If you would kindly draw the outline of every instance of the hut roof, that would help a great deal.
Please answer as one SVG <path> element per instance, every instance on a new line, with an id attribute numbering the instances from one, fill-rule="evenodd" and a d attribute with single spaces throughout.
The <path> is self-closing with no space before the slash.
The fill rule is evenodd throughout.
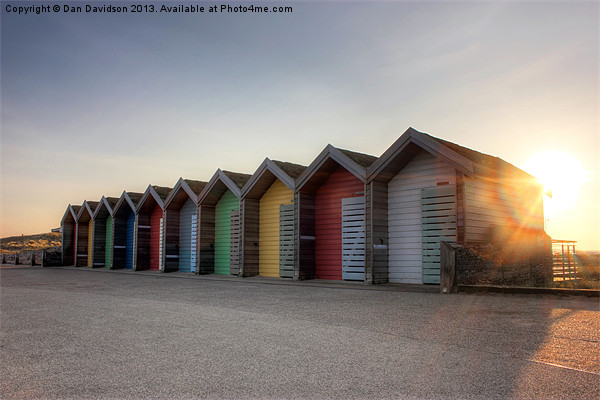
<path id="1" fill-rule="evenodd" d="M 172 188 L 153 185 L 152 186 L 158 195 L 163 201 L 163 203 L 168 196 L 172 189 Z"/>
<path id="2" fill-rule="evenodd" d="M 125 192 L 136 207 L 138 203 L 144 194 L 143 193 L 133 192 Z"/>
<path id="3" fill-rule="evenodd" d="M 200 194 L 207 184 L 207 182 L 194 180 L 187 179 L 183 179 L 189 187 L 196 195 L 197 196 Z"/>
<path id="4" fill-rule="evenodd" d="M 251 175 L 250 174 L 238 173 L 230 171 L 224 171 L 226 170 L 222 171 L 236 186 L 241 189 L 248 181 L 251 177 Z"/>
<path id="5" fill-rule="evenodd" d="M 356 163 L 364 168 L 367 168 L 373 164 L 377 159 L 377 157 L 362 153 L 352 151 L 344 149 L 336 148 Z"/>
<path id="6" fill-rule="evenodd" d="M 293 163 L 276 160 L 271 161 L 280 168 L 284 172 L 293 179 L 297 179 L 307 167 L 305 166 Z"/>
<path id="7" fill-rule="evenodd" d="M 107 202 L 111 208 L 112 209 L 114 209 L 115 205 L 118 203 L 119 199 L 120 198 L 114 197 L 107 197 L 105 198 Z"/>

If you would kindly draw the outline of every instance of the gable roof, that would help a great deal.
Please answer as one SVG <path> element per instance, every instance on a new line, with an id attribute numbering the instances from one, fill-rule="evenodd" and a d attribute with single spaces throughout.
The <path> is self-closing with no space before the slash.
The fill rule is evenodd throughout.
<path id="1" fill-rule="evenodd" d="M 273 183 L 277 178 L 291 190 L 295 191 L 295 180 L 307 167 L 302 165 L 265 158 L 264 160 L 241 190 L 241 197 L 260 198 Z"/>
<path id="2" fill-rule="evenodd" d="M 173 188 L 163 187 L 159 186 L 150 184 L 147 188 L 143 195 L 140 199 L 137 205 L 136 210 L 136 214 L 138 214 L 144 206 L 144 205 L 151 197 L 164 211 L 164 201 L 168 196 L 172 189 Z"/>
<path id="3" fill-rule="evenodd" d="M 60 225 L 62 226 L 66 220 L 69 216 L 73 219 L 73 223 L 77 221 L 77 215 L 79 211 L 81 208 L 81 206 L 73 206 L 69 204 L 66 209 L 65 212 L 62 217 Z"/>
<path id="4" fill-rule="evenodd" d="M 388 182 L 400 170 L 420 151 L 426 151 L 449 164 L 453 167 L 467 176 L 479 175 L 492 179 L 497 179 L 510 176 L 512 180 L 516 177 L 518 179 L 535 180 L 535 178 L 509 163 L 497 157 L 482 153 L 442 139 L 437 138 L 409 127 L 381 156 L 368 170 L 368 181 L 378 178 Z"/>
<path id="5" fill-rule="evenodd" d="M 186 200 L 185 198 L 186 196 L 193 200 L 196 205 L 198 201 L 198 196 L 202 191 L 207 184 L 207 182 L 186 179 L 180 178 L 174 186 L 164 203 L 164 208 L 167 208 L 175 201 L 180 208 Z M 182 192 L 186 194 L 182 196 Z"/>
<path id="6" fill-rule="evenodd" d="M 85 217 L 86 221 L 93 218 L 94 212 L 97 207 L 100 203 L 95 201 L 90 201 L 84 200 L 84 201 L 79 212 L 77 216 L 77 222 L 79 222 L 84 216 L 89 215 L 89 219 Z"/>
<path id="7" fill-rule="evenodd" d="M 296 180 L 296 191 L 303 189 L 311 180 L 313 181 L 310 185 L 313 189 L 317 187 L 339 166 L 343 167 L 362 181 L 366 183 L 367 175 L 367 168 L 377 160 L 377 157 L 344 149 L 337 148 L 329 144 L 325 148 Z M 323 172 L 319 177 L 316 173 L 320 171 Z"/>
<path id="8" fill-rule="evenodd" d="M 121 195 L 117 203 L 113 208 L 113 216 L 117 214 L 122 207 L 128 206 L 131 210 L 131 211 L 135 212 L 137 204 L 138 204 L 139 200 L 143 197 L 144 193 L 128 192 L 124 190 Z"/>
<path id="9" fill-rule="evenodd" d="M 109 216 L 112 216 L 114 211 L 114 206 L 118 203 L 119 199 L 120 198 L 110 197 L 105 197 L 103 195 L 99 203 L 94 212 L 93 219 L 97 218 L 104 208 L 106 209 Z"/>
<path id="10" fill-rule="evenodd" d="M 215 205 L 226 191 L 229 190 L 239 199 L 241 196 L 241 189 L 248 181 L 252 176 L 248 174 L 239 173 L 217 169 L 207 184 L 202 192 L 198 197 L 198 204 Z"/>

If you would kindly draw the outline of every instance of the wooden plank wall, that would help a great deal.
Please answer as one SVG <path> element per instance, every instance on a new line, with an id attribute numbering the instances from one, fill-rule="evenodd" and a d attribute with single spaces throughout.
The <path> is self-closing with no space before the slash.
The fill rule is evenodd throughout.
<path id="1" fill-rule="evenodd" d="M 139 271 L 149 269 L 150 263 L 151 233 L 151 214 L 140 214 L 142 213 L 136 215 L 135 224 L 136 224 L 134 232 L 135 234 L 135 245 L 133 269 Z M 120 259 L 119 261 L 118 267 L 122 268 Z"/>
<path id="2" fill-rule="evenodd" d="M 135 232 L 135 214 L 132 210 L 127 216 L 125 238 L 126 236 L 125 247 L 125 268 L 129 269 L 133 269 L 133 261 L 135 245 L 135 238 L 134 240 Z"/>
<path id="3" fill-rule="evenodd" d="M 229 275 L 231 271 L 230 256 L 231 249 L 230 244 L 231 210 L 239 210 L 239 199 L 228 189 L 223 195 L 215 207 L 215 242 L 214 247 L 215 251 L 214 272 L 217 274 L 224 274 Z"/>
<path id="4" fill-rule="evenodd" d="M 294 278 L 294 204 L 280 205 L 279 232 L 279 276 L 286 278 Z"/>
<path id="5" fill-rule="evenodd" d="M 94 222 L 93 227 L 93 248 L 94 246 L 93 254 L 92 267 L 105 267 L 106 245 L 106 234 L 107 218 L 103 218 L 99 216 Z"/>
<path id="6" fill-rule="evenodd" d="M 62 242 L 61 240 L 62 248 L 62 264 L 68 266 L 75 265 L 74 261 L 75 239 L 75 222 L 65 222 L 62 226 Z"/>
<path id="7" fill-rule="evenodd" d="M 163 217 L 163 212 L 162 208 L 158 205 L 156 205 L 153 210 L 151 214 L 150 221 L 150 235 L 149 258 L 149 269 L 157 271 L 160 269 L 161 260 L 160 262 L 162 244 L 160 240 L 161 236 L 161 220 Z"/>
<path id="8" fill-rule="evenodd" d="M 365 200 L 363 195 L 359 197 L 342 198 L 341 206 L 342 228 L 342 279 L 347 280 L 365 280 Z"/>
<path id="9" fill-rule="evenodd" d="M 246 198 L 241 201 L 240 206 L 242 221 L 242 250 L 241 264 L 242 268 L 241 275 L 247 277 L 259 274 L 259 219 L 260 213 L 259 209 L 260 205 L 259 200 Z"/>
<path id="10" fill-rule="evenodd" d="M 386 182 L 374 180 L 369 183 L 366 192 L 366 238 L 367 242 L 366 251 L 366 276 L 367 282 L 378 283 L 383 283 L 388 282 L 388 187 Z"/>
<path id="11" fill-rule="evenodd" d="M 315 194 L 315 255 L 316 278 L 338 280 L 342 280 L 342 198 L 359 197 L 364 196 L 364 184 L 356 176 L 340 166 L 317 190 Z"/>
<path id="12" fill-rule="evenodd" d="M 240 262 L 241 258 L 240 254 L 241 238 L 241 231 L 240 210 L 232 210 L 230 213 L 230 257 L 229 255 L 230 263 L 230 274 L 237 276 L 240 274 Z"/>
<path id="13" fill-rule="evenodd" d="M 215 207 L 213 206 L 202 205 L 198 208 L 199 222 L 198 246 L 199 252 L 199 259 L 197 273 L 200 274 L 205 274 L 214 273 L 214 256 L 215 234 Z"/>
<path id="14" fill-rule="evenodd" d="M 454 185 L 456 178 L 455 170 L 449 165 L 438 159 L 429 153 L 422 151 L 415 156 L 388 184 L 388 236 L 389 240 L 388 253 L 388 276 L 389 282 L 407 283 L 419 284 L 423 283 L 421 200 L 421 189 L 430 188 L 445 184 Z"/>
<path id="15" fill-rule="evenodd" d="M 315 279 L 315 193 L 309 193 L 301 192 L 295 194 L 294 206 L 296 221 L 294 228 L 294 279 Z"/>
<path id="16" fill-rule="evenodd" d="M 87 260 L 87 264 L 88 268 L 93 266 L 93 262 L 94 240 L 94 221 L 90 219 L 88 226 L 89 231 L 88 236 L 88 243 L 87 250 L 88 248 Z"/>
<path id="17" fill-rule="evenodd" d="M 127 224 L 128 218 L 119 213 L 114 216 L 113 223 L 113 241 L 112 268 L 125 268 L 126 264 Z M 131 213 L 134 217 L 134 226 L 135 224 L 135 215 L 132 211 Z"/>
<path id="18" fill-rule="evenodd" d="M 180 210 L 171 208 L 166 210 L 163 214 L 163 224 L 164 228 L 163 237 L 164 242 L 163 247 L 164 251 L 163 258 L 164 272 L 179 271 L 180 230 Z"/>
<path id="19" fill-rule="evenodd" d="M 259 238 L 258 242 L 259 252 L 259 273 L 262 276 L 275 277 L 280 277 L 280 256 L 279 252 L 280 246 L 280 205 L 293 204 L 293 192 L 277 178 L 260 199 Z"/>
<path id="20" fill-rule="evenodd" d="M 111 267 L 112 261 L 113 234 L 113 216 L 108 216 L 106 220 L 106 225 L 105 246 L 104 263 L 104 267 L 109 268 Z"/>
<path id="21" fill-rule="evenodd" d="M 464 183 L 465 231 L 465 243 L 479 243 L 487 240 L 491 229 L 494 225 L 501 226 L 512 226 L 544 230 L 543 214 L 542 195 L 532 187 L 525 186 L 521 188 L 504 183 L 496 183 L 479 177 L 471 178 L 466 177 Z"/>
<path id="22" fill-rule="evenodd" d="M 196 231 L 192 232 L 192 219 L 197 219 L 197 207 L 192 199 L 188 198 L 180 210 L 179 225 L 179 270 L 183 272 L 195 272 L 195 260 L 192 266 L 192 240 L 194 234 L 194 242 L 195 240 Z"/>
<path id="23" fill-rule="evenodd" d="M 432 188 L 422 189 L 421 194 L 422 249 L 422 275 L 423 283 L 440 284 L 440 268 L 441 242 L 457 242 L 456 215 L 456 189 L 454 185 L 444 185 Z"/>
<path id="24" fill-rule="evenodd" d="M 79 222 L 77 225 L 77 235 L 76 244 L 77 242 L 76 257 L 77 257 L 75 265 L 79 267 L 82 266 L 87 266 L 88 248 L 89 224 L 88 222 Z"/>

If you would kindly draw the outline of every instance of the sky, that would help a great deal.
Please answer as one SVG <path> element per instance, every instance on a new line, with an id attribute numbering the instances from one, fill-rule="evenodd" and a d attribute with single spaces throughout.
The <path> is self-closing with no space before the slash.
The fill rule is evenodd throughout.
<path id="1" fill-rule="evenodd" d="M 2 185 L 0 236 L 41 233 L 59 226 L 67 205 L 108 196 L 118 197 L 124 191 L 143 192 L 149 184 L 173 187 L 179 177 L 208 181 L 218 168 L 252 174 L 265 157 L 308 165 L 327 144 L 379 156 L 409 127 L 500 158 L 531 172 L 556 166 L 564 173 L 552 193 L 560 193 L 560 181 L 571 196 L 568 207 L 549 208 L 545 215 L 547 231 L 553 238 L 577 240 L 579 249 L 600 249 L 598 51 L 598 2 L 410 2 L 282 1 L 275 4 L 293 7 L 290 13 L 111 13 L 49 13 L 19 15 L 6 7 L 34 3 L 2 1 L 1 28 L 1 133 Z M 569 155 L 572 163 L 563 165 L 560 157 L 532 163 L 532 157 L 554 151 Z M 237 1 L 231 5 L 271 6 L 275 3 Z M 186 2 L 136 2 L 136 4 L 173 6 Z M 205 7 L 228 2 L 200 1 Z M 127 5 L 121 2 L 107 1 L 100 4 Z M 547 208 L 554 199 L 545 198 Z"/>

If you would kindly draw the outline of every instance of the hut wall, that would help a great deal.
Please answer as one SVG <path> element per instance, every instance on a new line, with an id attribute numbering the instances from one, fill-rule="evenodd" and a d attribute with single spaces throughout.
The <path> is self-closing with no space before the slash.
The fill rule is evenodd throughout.
<path id="1" fill-rule="evenodd" d="M 161 234 L 161 220 L 163 217 L 163 212 L 162 208 L 158 205 L 156 205 L 151 214 L 150 219 L 150 235 L 149 258 L 149 269 L 158 271 L 160 264 L 161 249 L 162 243 L 160 242 Z"/>
<path id="2" fill-rule="evenodd" d="M 104 265 L 106 268 L 110 268 L 112 264 L 112 258 L 113 236 L 113 217 L 109 216 L 106 220 L 106 225 L 105 248 L 105 254 Z"/>
<path id="3" fill-rule="evenodd" d="M 315 272 L 317 278 L 338 280 L 342 280 L 342 198 L 347 198 L 364 196 L 364 183 L 344 168 L 340 167 L 318 188 L 315 194 L 315 255 Z"/>
<path id="4" fill-rule="evenodd" d="M 164 270 L 166 272 L 179 270 L 180 233 L 180 210 L 171 208 L 166 210 L 163 215 L 164 221 L 164 249 L 165 253 L 163 262 L 164 264 Z"/>
<path id="5" fill-rule="evenodd" d="M 215 244 L 215 207 L 203 205 L 198 208 L 199 218 L 198 216 L 199 222 L 198 232 L 199 238 L 199 252 L 198 273 L 203 274 L 214 273 L 214 264 L 215 254 L 214 250 Z"/>
<path id="6" fill-rule="evenodd" d="M 240 202 L 240 206 L 243 230 L 242 247 L 243 256 L 241 263 L 243 264 L 242 275 L 245 276 L 256 276 L 259 272 L 259 212 L 260 204 L 259 200 L 246 198 Z"/>
<path id="7" fill-rule="evenodd" d="M 135 251 L 134 270 L 145 270 L 149 268 L 150 264 L 151 243 L 152 239 L 151 232 L 151 213 L 147 214 L 138 214 L 136 217 L 136 227 L 135 231 L 136 235 L 135 242 Z M 118 267 L 122 267 L 121 261 L 122 257 L 119 257 L 119 262 Z M 120 250 L 118 254 L 122 254 Z"/>
<path id="8" fill-rule="evenodd" d="M 128 219 L 132 217 L 135 226 L 135 215 L 133 211 L 129 210 L 129 212 L 116 214 L 113 220 L 114 239 L 113 244 L 113 259 L 111 268 L 124 268 L 126 265 L 126 257 L 127 229 Z M 142 244 L 145 242 L 142 238 Z"/>
<path id="9" fill-rule="evenodd" d="M 473 178 L 464 177 L 465 236 L 466 243 L 478 243 L 488 241 L 491 230 L 494 226 L 518 227 L 544 230 L 543 214 L 542 193 L 537 188 L 526 185 L 517 187 L 504 182 L 493 182 L 479 177 Z"/>
<path id="10" fill-rule="evenodd" d="M 369 183 L 366 195 L 366 203 L 367 207 L 366 219 L 366 236 L 367 244 L 366 248 L 367 270 L 367 281 L 371 280 L 372 283 L 384 283 L 388 281 L 388 188 L 387 183 L 375 180 Z"/>
<path id="11" fill-rule="evenodd" d="M 293 193 L 287 186 L 277 179 L 260 199 L 259 222 L 259 275 L 271 277 L 279 277 L 280 221 L 280 205 L 293 204 Z"/>
<path id="12" fill-rule="evenodd" d="M 230 253 L 231 249 L 230 245 L 231 211 L 235 210 L 239 210 L 239 199 L 228 189 L 223 195 L 215 207 L 215 246 L 214 273 L 219 274 L 230 274 Z"/>
<path id="13" fill-rule="evenodd" d="M 90 267 L 93 265 L 93 261 L 94 237 L 93 232 L 94 234 L 94 221 L 90 219 L 88 226 L 89 231 L 88 236 L 88 243 L 87 250 L 88 248 L 87 262 L 87 266 Z"/>
<path id="14" fill-rule="evenodd" d="M 92 267 L 105 267 L 106 245 L 106 233 L 107 219 L 99 216 L 93 223 L 93 249 L 93 258 Z"/>
<path id="15" fill-rule="evenodd" d="M 194 272 L 196 263 L 192 261 L 192 252 L 196 250 L 196 231 L 192 231 L 193 225 L 192 220 L 197 218 L 197 207 L 192 199 L 188 199 L 182 207 L 180 211 L 179 236 L 179 270 L 185 272 Z"/>
<path id="16" fill-rule="evenodd" d="M 65 221 L 62 226 L 62 264 L 70 266 L 71 265 L 75 265 L 74 259 L 75 251 L 75 228 L 76 226 L 74 222 Z"/>
<path id="17" fill-rule="evenodd" d="M 422 238 L 421 193 L 422 189 L 435 187 L 439 184 L 445 184 L 454 185 L 456 177 L 455 170 L 451 167 L 427 152 L 419 152 L 388 184 L 388 235 L 389 239 L 388 274 L 389 282 L 412 283 L 419 284 L 423 283 Z"/>
<path id="18" fill-rule="evenodd" d="M 77 226 L 76 257 L 77 257 L 75 265 L 79 267 L 88 265 L 87 258 L 88 260 L 88 250 L 89 240 L 88 242 L 90 222 L 78 222 Z"/>
<path id="19" fill-rule="evenodd" d="M 296 221 L 294 228 L 294 279 L 315 279 L 315 193 L 301 192 L 295 194 L 295 200 L 294 202 Z"/>
<path id="20" fill-rule="evenodd" d="M 125 243 L 125 268 L 129 269 L 133 269 L 134 245 L 135 219 L 135 214 L 132 210 L 128 215 L 126 220 Z"/>

